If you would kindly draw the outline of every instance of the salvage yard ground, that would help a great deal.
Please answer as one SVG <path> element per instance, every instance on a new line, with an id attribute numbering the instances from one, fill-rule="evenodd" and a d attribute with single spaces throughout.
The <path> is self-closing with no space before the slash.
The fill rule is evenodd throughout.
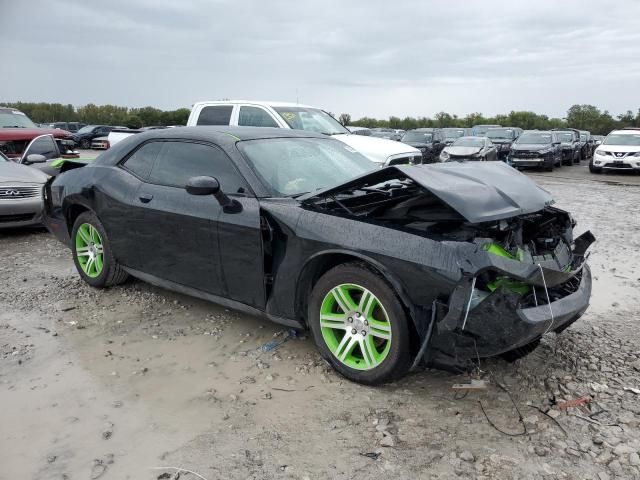
<path id="1" fill-rule="evenodd" d="M 343 380 L 321 360 L 309 336 L 292 336 L 283 327 L 135 281 L 104 291 L 95 290 L 80 281 L 67 250 L 45 231 L 15 231 L 0 235 L 0 479 L 169 479 L 180 467 L 200 474 L 182 472 L 180 479 L 385 479 L 389 478 L 574 479 L 640 478 L 640 302 L 636 299 L 640 280 L 640 221 L 636 213 L 640 199 L 640 176 L 590 174 L 583 165 L 530 176 L 555 196 L 558 206 L 568 209 L 578 221 L 577 234 L 590 228 L 598 238 L 590 258 L 594 279 L 592 305 L 582 319 L 558 337 L 549 336 L 535 353 L 511 365 L 501 360 L 482 361 L 480 374 L 471 376 L 424 370 L 385 387 L 369 388 Z M 489 381 L 486 390 L 456 395 L 450 387 L 479 376 Z M 559 408 L 564 401 L 590 398 L 584 407 Z"/>

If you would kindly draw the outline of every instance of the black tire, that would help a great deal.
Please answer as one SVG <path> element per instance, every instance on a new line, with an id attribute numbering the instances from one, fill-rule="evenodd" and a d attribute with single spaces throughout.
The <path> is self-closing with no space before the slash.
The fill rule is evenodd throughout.
<path id="1" fill-rule="evenodd" d="M 589 170 L 591 173 L 598 174 L 602 173 L 602 168 L 595 167 L 593 164 L 593 159 L 591 159 L 591 161 L 589 163 Z"/>
<path id="2" fill-rule="evenodd" d="M 573 160 L 573 164 L 579 164 L 581 159 L 581 155 L 578 151 L 578 155 L 575 155 Z"/>
<path id="3" fill-rule="evenodd" d="M 73 261 L 80 276 L 86 283 L 97 288 L 102 288 L 122 283 L 127 280 L 129 275 L 122 268 L 114 257 L 112 252 L 107 234 L 102 224 L 98 218 L 93 212 L 87 211 L 79 215 L 75 221 L 71 232 Z M 97 230 L 101 238 L 103 250 L 102 256 L 103 260 L 103 265 L 101 273 L 94 277 L 87 275 L 83 270 L 79 262 L 76 250 L 76 237 L 79 227 L 84 224 L 89 224 Z"/>
<path id="4" fill-rule="evenodd" d="M 307 318 L 316 344 L 323 358 L 329 362 L 335 370 L 348 379 L 355 382 L 368 385 L 376 385 L 386 383 L 400 378 L 406 374 L 410 366 L 411 358 L 411 349 L 409 319 L 393 289 L 380 274 L 366 265 L 359 263 L 350 263 L 337 266 L 325 273 L 313 287 L 308 304 L 308 314 Z M 391 345 L 387 355 L 379 365 L 368 370 L 359 370 L 348 366 L 336 358 L 329 348 L 323 337 L 320 325 L 320 309 L 325 296 L 335 287 L 345 283 L 358 285 L 367 289 L 377 297 L 387 313 L 391 327 Z"/>
<path id="5" fill-rule="evenodd" d="M 553 159 L 550 163 L 544 166 L 544 170 L 548 172 L 553 172 L 554 168 L 554 164 Z"/>
<path id="6" fill-rule="evenodd" d="M 87 139 L 81 139 L 80 144 L 80 148 L 85 149 L 90 149 L 91 145 L 91 141 Z"/>
<path id="7" fill-rule="evenodd" d="M 538 338 L 530 343 L 518 348 L 511 350 L 500 355 L 500 357 L 509 362 L 513 362 L 526 356 L 533 352 L 540 344 L 540 339 Z"/>

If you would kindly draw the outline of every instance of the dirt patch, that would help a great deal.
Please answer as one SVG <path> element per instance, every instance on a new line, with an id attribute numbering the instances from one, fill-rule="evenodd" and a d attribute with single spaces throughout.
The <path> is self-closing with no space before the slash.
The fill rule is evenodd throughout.
<path id="1" fill-rule="evenodd" d="M 346 382 L 323 363 L 309 337 L 294 335 L 280 326 L 134 281 L 102 292 L 82 284 L 76 275 L 68 252 L 45 232 L 14 232 L 0 236 L 0 426 L 0 479 L 40 479 L 63 478 L 140 479 L 175 478 L 180 466 L 208 479 L 353 478 L 536 478 L 640 478 L 640 359 L 637 292 L 639 280 L 640 224 L 627 213 L 640 197 L 639 188 L 535 177 L 578 221 L 578 232 L 591 228 L 598 238 L 590 260 L 594 276 L 593 304 L 584 317 L 560 336 L 549 335 L 532 355 L 511 365 L 498 359 L 484 362 L 478 375 L 488 381 L 487 390 L 456 395 L 450 385 L 470 381 L 470 377 L 423 370 L 397 383 L 374 389 Z M 565 402 L 588 397 L 586 405 L 566 406 Z M 181 479 L 197 479 L 196 474 L 181 472 Z"/>

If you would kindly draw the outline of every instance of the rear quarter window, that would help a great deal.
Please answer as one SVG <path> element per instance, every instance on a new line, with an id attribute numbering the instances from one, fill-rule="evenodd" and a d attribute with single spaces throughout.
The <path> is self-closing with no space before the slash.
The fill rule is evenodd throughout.
<path id="1" fill-rule="evenodd" d="M 143 145 L 139 148 L 124 162 L 123 167 L 138 177 L 144 180 L 147 180 L 158 155 L 162 148 L 164 142 L 151 142 Z"/>
<path id="2" fill-rule="evenodd" d="M 201 109 L 197 122 L 197 125 L 229 125 L 233 107 L 232 105 L 217 105 L 213 106 L 207 106 Z"/>

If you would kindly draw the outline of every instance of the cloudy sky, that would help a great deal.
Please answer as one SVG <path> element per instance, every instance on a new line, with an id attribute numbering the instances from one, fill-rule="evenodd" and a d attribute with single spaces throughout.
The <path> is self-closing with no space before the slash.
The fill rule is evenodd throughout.
<path id="1" fill-rule="evenodd" d="M 609 3 L 591 0 L 481 1 L 364 1 L 324 0 L 320 2 L 293 0 L 111 0 L 100 2 L 81 0 L 0 0 L 0 39 L 5 53 L 0 85 L 0 101 L 47 101 L 82 105 L 90 102 L 134 106 L 150 105 L 165 109 L 190 106 L 194 101 L 231 98 L 295 101 L 322 107 L 337 114 L 347 112 L 354 117 L 432 116 L 441 110 L 462 115 L 471 112 L 490 114 L 529 109 L 560 118 L 575 103 L 591 103 L 616 114 L 640 108 L 640 0 L 620 0 Z"/>

